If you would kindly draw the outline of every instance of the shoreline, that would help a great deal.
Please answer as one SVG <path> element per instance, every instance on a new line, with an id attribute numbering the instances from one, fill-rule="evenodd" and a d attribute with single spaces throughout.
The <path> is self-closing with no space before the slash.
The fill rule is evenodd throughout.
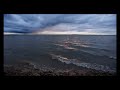
<path id="1" fill-rule="evenodd" d="M 117 73 L 113 73 L 107 72 L 99 71 L 91 69 L 87 69 L 87 68 L 83 70 L 84 69 L 77 70 L 71 69 L 61 70 L 57 70 L 50 68 L 44 67 L 38 68 L 33 64 L 28 62 L 24 62 L 24 63 L 17 64 L 13 66 L 14 65 L 4 65 L 4 75 L 7 76 L 115 76 L 116 74 Z"/>

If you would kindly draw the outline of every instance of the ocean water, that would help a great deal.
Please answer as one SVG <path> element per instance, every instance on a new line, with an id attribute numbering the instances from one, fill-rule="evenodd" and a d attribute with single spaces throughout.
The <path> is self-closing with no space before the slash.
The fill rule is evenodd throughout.
<path id="1" fill-rule="evenodd" d="M 107 72 L 107 71 L 116 72 L 116 36 L 114 35 L 70 35 L 4 35 L 4 64 L 7 65 L 14 65 L 21 62 L 28 61 L 33 63 L 39 66 L 44 66 L 49 68 L 62 69 L 78 69 L 82 67 L 84 68 L 88 68 L 97 70 L 101 70 Z"/>

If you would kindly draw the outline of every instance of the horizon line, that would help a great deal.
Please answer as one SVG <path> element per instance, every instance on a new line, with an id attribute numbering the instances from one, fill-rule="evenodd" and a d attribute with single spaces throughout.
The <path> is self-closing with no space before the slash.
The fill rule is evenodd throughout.
<path id="1" fill-rule="evenodd" d="M 7 32 L 2 33 L 5 35 L 117 35 L 115 34 L 106 34 L 100 33 L 102 34 L 95 33 L 91 33 L 87 34 L 89 33 L 84 34 L 86 33 L 82 34 L 78 33 L 79 34 L 76 33 L 72 33 L 74 34 L 70 33 L 69 34 L 67 33 L 62 34 L 56 33 L 51 34 L 53 33 L 51 33 L 47 34 L 49 33 L 44 34 L 46 33 L 43 34 L 43 33 L 36 34 L 38 33 L 19 33 Z"/>
<path id="2" fill-rule="evenodd" d="M 6 35 L 60 35 L 58 36 L 62 35 L 60 36 L 65 35 L 97 35 L 95 36 L 100 35 L 102 36 L 103 35 L 108 35 L 106 36 L 113 35 L 117 35 L 115 34 L 3 34 Z"/>

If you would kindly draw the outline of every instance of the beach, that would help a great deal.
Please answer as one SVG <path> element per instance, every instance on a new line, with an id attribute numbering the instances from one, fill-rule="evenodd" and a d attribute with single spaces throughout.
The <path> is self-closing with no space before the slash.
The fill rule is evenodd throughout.
<path id="1" fill-rule="evenodd" d="M 51 69 L 46 67 L 42 67 L 38 68 L 33 64 L 28 62 L 24 62 L 24 63 L 17 64 L 13 66 L 14 65 L 5 65 L 4 68 L 4 75 L 7 76 L 114 76 L 117 74 L 115 73 L 106 72 L 94 70 L 85 68 L 83 70 L 83 68 L 79 70 L 71 69 L 70 71 L 69 69 L 63 70 L 56 70 L 51 68 Z"/>

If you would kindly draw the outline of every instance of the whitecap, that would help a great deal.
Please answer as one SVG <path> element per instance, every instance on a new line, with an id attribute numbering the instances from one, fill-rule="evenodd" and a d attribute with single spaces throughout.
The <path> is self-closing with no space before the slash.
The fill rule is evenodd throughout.
<path id="1" fill-rule="evenodd" d="M 99 70 L 106 72 L 115 72 L 115 70 L 111 70 L 110 67 L 102 65 L 101 65 L 94 63 L 93 64 L 84 62 L 80 62 L 80 60 L 74 59 L 69 59 L 60 55 L 51 54 L 52 58 L 52 59 L 56 59 L 64 63 L 69 64 L 74 64 L 74 65 L 83 67 L 92 69 Z"/>

